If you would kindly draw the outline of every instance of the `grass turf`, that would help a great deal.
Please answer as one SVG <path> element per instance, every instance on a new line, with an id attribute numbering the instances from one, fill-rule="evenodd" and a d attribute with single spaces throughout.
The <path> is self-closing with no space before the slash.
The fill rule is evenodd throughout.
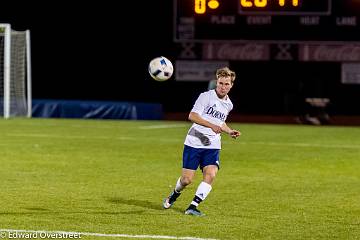
<path id="1" fill-rule="evenodd" d="M 183 212 L 190 202 L 201 178 L 199 171 L 194 183 L 185 190 L 172 209 L 162 210 L 161 201 L 169 194 L 181 172 L 181 160 L 184 138 L 190 122 L 83 120 L 57 119 L 13 119 L 0 121 L 0 178 L 1 184 L 0 229 L 52 230 L 139 235 L 163 235 L 183 237 L 187 236 L 220 239 L 359 239 L 360 233 L 360 137 L 360 129 L 353 127 L 339 127 L 284 125 L 228 124 L 241 130 L 242 135 L 237 141 L 223 135 L 223 149 L 221 153 L 221 167 L 211 193 L 199 207 L 207 216 L 201 217 L 184 216 Z M 83 236 L 82 239 L 99 239 L 94 236 Z"/>

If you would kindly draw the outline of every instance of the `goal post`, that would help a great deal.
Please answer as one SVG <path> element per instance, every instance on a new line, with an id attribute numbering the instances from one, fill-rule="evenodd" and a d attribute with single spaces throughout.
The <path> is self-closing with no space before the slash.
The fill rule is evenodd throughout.
<path id="1" fill-rule="evenodd" d="M 32 106 L 31 81 L 31 60 L 30 37 L 30 30 L 22 31 L 16 31 L 12 29 L 10 24 L 0 24 L 0 117 L 8 118 L 13 117 L 31 117 Z"/>

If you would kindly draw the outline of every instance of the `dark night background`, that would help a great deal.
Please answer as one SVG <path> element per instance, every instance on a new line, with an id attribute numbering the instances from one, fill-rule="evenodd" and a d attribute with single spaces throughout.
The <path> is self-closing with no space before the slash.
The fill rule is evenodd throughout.
<path id="1" fill-rule="evenodd" d="M 0 22 L 10 23 L 15 30 L 30 30 L 32 45 L 33 99 L 109 100 L 114 101 L 128 101 L 162 103 L 166 112 L 189 111 L 199 92 L 207 89 L 207 82 L 176 82 L 173 78 L 165 82 L 157 82 L 151 79 L 147 72 L 147 64 L 152 58 L 162 55 L 174 61 L 178 55 L 173 39 L 173 11 L 172 0 L 134 1 L 18 1 L 6 1 L 0 15 Z M 311 82 L 311 88 L 307 92 L 319 97 L 330 97 L 332 102 L 329 111 L 335 114 L 359 114 L 359 108 L 349 104 L 359 98 L 359 86 L 345 86 L 340 83 L 340 63 L 262 62 L 231 62 L 231 68 L 235 69 L 238 75 L 237 81 L 230 95 L 235 105 L 234 112 L 250 114 L 297 114 L 299 99 L 303 98 L 301 90 Z"/>

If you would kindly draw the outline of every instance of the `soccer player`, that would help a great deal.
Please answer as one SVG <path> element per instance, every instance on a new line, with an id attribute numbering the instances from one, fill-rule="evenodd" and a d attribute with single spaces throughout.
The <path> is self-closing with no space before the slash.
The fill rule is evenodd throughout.
<path id="1" fill-rule="evenodd" d="M 191 183 L 199 166 L 203 174 L 203 179 L 197 189 L 194 197 L 190 205 L 185 211 L 186 215 L 202 216 L 203 215 L 197 208 L 200 203 L 205 200 L 212 188 L 212 184 L 214 180 L 220 165 L 219 153 L 221 148 L 221 133 L 225 132 L 235 139 L 242 134 L 238 131 L 230 128 L 225 122 L 227 117 L 233 106 L 228 94 L 232 87 L 236 76 L 234 72 L 227 67 L 216 70 L 216 88 L 200 94 L 193 107 L 188 117 L 193 123 L 187 134 L 184 142 L 182 175 L 178 179 L 175 187 L 171 194 L 163 201 L 163 206 L 166 210 L 171 207 L 179 196 L 184 188 Z"/>

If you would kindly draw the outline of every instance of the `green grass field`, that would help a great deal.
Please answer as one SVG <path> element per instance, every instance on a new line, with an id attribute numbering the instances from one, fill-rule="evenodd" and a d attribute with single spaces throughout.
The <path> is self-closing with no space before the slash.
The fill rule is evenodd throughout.
<path id="1" fill-rule="evenodd" d="M 223 149 L 221 153 L 221 167 L 211 193 L 199 207 L 207 216 L 201 217 L 185 216 L 183 212 L 191 200 L 201 178 L 199 171 L 194 184 L 186 189 L 172 209 L 163 210 L 161 206 L 163 198 L 169 194 L 181 172 L 181 161 L 184 137 L 189 127 L 189 122 L 34 119 L 0 120 L 0 180 L 1 184 L 0 217 L 0 229 L 62 231 L 113 234 L 140 235 L 171 236 L 163 239 L 185 239 L 181 237 L 225 239 L 360 239 L 360 128 L 352 127 L 282 125 L 228 124 L 241 130 L 242 135 L 237 141 L 223 135 Z M 82 239 L 118 239 L 122 237 L 82 236 Z"/>

